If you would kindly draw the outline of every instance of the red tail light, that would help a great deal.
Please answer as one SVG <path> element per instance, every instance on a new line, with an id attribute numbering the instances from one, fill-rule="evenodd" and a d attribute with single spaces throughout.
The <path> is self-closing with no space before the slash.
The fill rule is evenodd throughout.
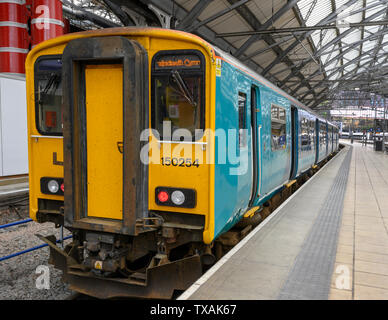
<path id="1" fill-rule="evenodd" d="M 60 187 L 60 188 L 62 191 L 63 193 L 64 191 L 64 183 L 62 183 Z"/>
<path id="2" fill-rule="evenodd" d="M 165 191 L 160 191 L 158 194 L 158 199 L 159 201 L 164 203 L 164 202 L 168 201 L 169 197 L 168 193 Z"/>

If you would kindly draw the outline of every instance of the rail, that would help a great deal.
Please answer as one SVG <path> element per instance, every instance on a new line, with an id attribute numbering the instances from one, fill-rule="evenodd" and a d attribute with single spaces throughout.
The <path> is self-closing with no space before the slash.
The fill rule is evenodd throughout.
<path id="1" fill-rule="evenodd" d="M 44 247 L 48 246 L 48 244 L 42 244 L 22 251 L 5 256 L 0 258 L 0 262 L 26 253 L 40 249 Z M 64 241 L 65 240 L 72 238 L 71 234 L 70 236 L 64 237 L 63 240 L 57 240 L 56 243 L 60 243 Z"/>
<path id="2" fill-rule="evenodd" d="M 2 225 L 0 225 L 0 229 L 2 229 L 13 226 L 21 224 L 26 223 L 33 221 L 32 219 L 24 219 L 26 220 L 22 220 L 6 224 Z"/>
<path id="3" fill-rule="evenodd" d="M 26 253 L 40 249 L 44 247 L 48 246 L 48 244 L 42 244 L 22 251 L 5 256 L 0 258 L 0 262 Z M 6 224 L 0 225 L 0 229 L 4 229 L 9 227 L 18 225 L 31 222 L 34 221 L 31 219 L 24 219 L 26 220 L 21 220 L 14 222 Z M 61 230 L 61 239 L 57 240 L 56 243 L 60 243 L 63 244 L 64 240 L 66 240 L 72 238 L 72 236 L 63 237 L 63 230 Z"/>

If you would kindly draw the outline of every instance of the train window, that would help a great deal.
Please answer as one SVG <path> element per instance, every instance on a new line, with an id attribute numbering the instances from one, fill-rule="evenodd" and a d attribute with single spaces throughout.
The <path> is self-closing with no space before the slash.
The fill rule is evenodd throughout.
<path id="1" fill-rule="evenodd" d="M 326 125 L 324 124 L 320 124 L 320 128 L 319 135 L 320 145 L 324 145 L 327 143 L 326 139 L 327 141 Z"/>
<path id="2" fill-rule="evenodd" d="M 310 134 L 311 144 L 314 145 L 315 145 L 315 125 L 316 125 L 314 120 L 310 120 L 309 122 L 310 130 Z"/>
<path id="3" fill-rule="evenodd" d="M 302 118 L 300 122 L 301 132 L 301 150 L 307 150 L 310 148 L 311 144 L 311 138 L 312 140 L 310 129 L 311 131 L 310 125 L 310 121 L 306 118 Z"/>
<path id="4" fill-rule="evenodd" d="M 240 148 L 246 146 L 247 142 L 246 131 L 247 127 L 246 122 L 246 94 L 239 91 L 238 96 L 238 106 L 239 126 L 239 144 Z"/>
<path id="5" fill-rule="evenodd" d="M 152 82 L 152 92 L 151 99 L 152 113 L 151 117 L 152 127 L 158 131 L 162 140 L 183 140 L 194 140 L 200 138 L 195 136 L 197 130 L 204 128 L 204 106 L 205 102 L 204 71 L 204 60 L 201 54 L 191 50 L 182 52 L 178 51 L 162 51 L 153 57 Z M 163 122 L 170 122 L 171 125 L 172 137 L 163 137 Z M 186 129 L 182 130 L 176 131 L 179 129 Z"/>
<path id="6" fill-rule="evenodd" d="M 275 105 L 271 105 L 271 146 L 273 151 L 277 150 L 286 149 L 286 109 Z"/>
<path id="7" fill-rule="evenodd" d="M 61 135 L 63 130 L 62 117 L 62 83 L 61 78 L 62 64 L 60 56 L 43 56 L 42 58 L 38 59 L 35 65 L 35 90 L 36 112 L 36 124 L 39 132 L 44 135 Z"/>

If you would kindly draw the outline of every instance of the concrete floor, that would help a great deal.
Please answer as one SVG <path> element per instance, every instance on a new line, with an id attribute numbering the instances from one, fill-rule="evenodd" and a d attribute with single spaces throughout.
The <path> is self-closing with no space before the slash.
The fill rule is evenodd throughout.
<path id="1" fill-rule="evenodd" d="M 363 146 L 356 142 L 351 146 L 344 149 L 291 198 L 245 238 L 241 243 L 225 256 L 178 299 L 216 300 L 221 299 L 249 299 L 253 300 L 264 299 L 388 299 L 388 155 L 381 152 L 374 152 L 372 146 Z"/>
<path id="2" fill-rule="evenodd" d="M 353 151 L 349 176 L 344 202 L 342 223 L 339 237 L 334 271 L 331 284 L 330 299 L 388 299 L 388 155 L 381 152 L 374 152 L 371 146 L 363 146 L 355 141 Z"/>

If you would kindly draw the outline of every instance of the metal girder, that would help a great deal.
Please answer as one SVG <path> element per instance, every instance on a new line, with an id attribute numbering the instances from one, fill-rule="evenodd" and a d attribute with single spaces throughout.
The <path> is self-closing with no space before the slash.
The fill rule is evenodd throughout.
<path id="1" fill-rule="evenodd" d="M 160 8 L 171 15 L 173 11 L 173 7 L 174 5 L 174 14 L 177 19 L 180 20 L 184 19 L 189 12 L 176 3 L 173 5 L 173 2 L 170 0 L 139 0 L 137 1 L 145 5 L 152 5 L 156 7 Z M 196 30 L 196 34 L 197 34 L 204 39 L 209 42 L 215 45 L 221 49 L 232 54 L 237 50 L 233 45 L 226 40 L 220 38 L 216 38 L 216 33 L 207 26 L 203 25 L 200 30 Z M 251 60 L 249 67 L 256 69 L 262 69 L 262 67 L 257 63 Z"/>
<path id="2" fill-rule="evenodd" d="M 192 32 L 196 30 L 200 27 L 230 12 L 242 5 L 246 3 L 251 0 L 242 0 L 227 8 L 225 9 L 200 22 L 192 25 L 193 26 L 189 26 L 184 30 L 188 32 Z"/>
<path id="3" fill-rule="evenodd" d="M 315 31 L 310 31 L 300 36 L 301 37 L 283 51 L 283 53 L 276 58 L 272 63 L 263 70 L 262 75 L 265 76 L 273 67 L 284 59 L 288 54 L 291 50 L 292 50 L 302 41 L 312 34 Z M 334 12 L 333 12 L 323 19 L 317 24 L 317 26 L 321 26 L 331 22 L 334 19 L 338 16 L 338 14 L 342 12 L 344 7 L 348 7 L 357 2 L 359 0 L 350 0 L 347 2 L 339 8 Z"/>
<path id="4" fill-rule="evenodd" d="M 362 43 L 366 41 L 370 40 L 380 34 L 383 34 L 388 31 L 388 30 L 384 30 L 377 33 L 378 34 L 371 35 L 355 43 L 350 45 L 348 48 L 338 55 L 334 57 L 327 62 L 322 66 L 322 70 L 318 70 L 311 75 L 305 78 L 308 80 L 318 75 L 326 72 L 325 68 L 329 65 L 335 60 L 343 57 L 347 53 L 354 49 L 353 48 Z M 345 31 L 328 43 L 321 48 L 318 49 L 314 56 L 317 57 L 330 47 L 340 42 L 342 38 L 354 31 L 350 29 Z M 378 17 L 386 11 L 386 8 L 375 13 L 366 19 L 364 21 L 370 21 Z M 312 61 L 311 57 L 306 60 L 300 68 L 302 68 Z M 290 74 L 288 79 L 295 75 L 293 71 L 292 74 Z M 299 90 L 301 86 L 296 89 Z M 293 90 L 292 94 L 295 92 Z"/>
<path id="5" fill-rule="evenodd" d="M 324 85 L 328 83 L 335 83 L 339 82 L 348 83 L 355 83 L 368 82 L 372 81 L 370 79 L 337 79 L 333 80 L 312 80 L 309 82 L 314 82 L 323 84 Z M 374 79 L 373 81 L 379 81 L 384 80 L 386 79 L 380 78 L 378 79 Z M 288 83 L 299 83 L 299 81 L 291 81 Z"/>
<path id="6" fill-rule="evenodd" d="M 357 62 L 357 63 L 361 60 L 367 55 L 368 55 L 374 51 L 374 49 L 371 49 L 358 56 L 358 57 L 342 65 L 343 66 L 336 67 L 332 69 L 326 70 L 326 72 L 334 70 L 336 70 L 326 77 L 330 77 L 340 70 L 342 70 L 348 66 Z M 318 70 L 316 72 L 309 76 L 306 80 L 307 81 L 316 76 L 323 73 Z M 291 95 L 296 93 L 301 87 L 305 86 L 302 82 L 296 89 L 295 88 L 291 94 Z M 367 62 L 361 65 L 359 64 L 357 68 L 359 68 L 370 62 L 370 60 L 367 61 Z M 386 42 L 381 45 L 384 45 L 388 43 L 388 42 Z"/>
<path id="7" fill-rule="evenodd" d="M 237 32 L 225 33 L 221 33 L 217 34 L 217 37 L 225 37 L 246 36 L 260 35 L 269 34 L 271 35 L 279 33 L 291 33 L 291 34 L 303 32 L 312 31 L 331 29 L 338 29 L 339 25 L 326 25 L 322 26 L 300 27 L 287 28 L 275 29 L 266 30 L 248 31 Z M 388 25 L 388 20 L 384 20 L 382 21 L 361 22 L 359 23 L 350 23 L 347 27 L 353 28 L 358 28 L 371 26 L 375 26 Z"/>
<path id="8" fill-rule="evenodd" d="M 107 28 L 116 27 L 120 27 L 120 25 L 106 19 L 100 16 L 87 11 L 83 8 L 73 4 L 72 2 L 66 0 L 62 0 L 63 5 L 63 10 L 66 14 L 71 15 L 84 20 L 88 20 L 99 26 Z"/>
<path id="9" fill-rule="evenodd" d="M 267 46 L 266 48 L 260 49 L 252 53 L 248 54 L 246 54 L 242 57 L 240 57 L 240 60 L 244 62 L 245 61 L 250 59 L 267 51 L 271 50 L 274 46 L 278 46 L 282 44 L 290 41 L 294 39 L 294 36 L 289 36 L 289 37 L 281 39 L 280 41 L 276 42 L 273 44 Z"/>
<path id="10" fill-rule="evenodd" d="M 269 27 L 281 17 L 288 11 L 296 5 L 299 0 L 290 0 L 270 18 L 262 25 L 256 30 L 256 32 L 265 31 Z M 261 35 L 255 35 L 251 37 L 236 51 L 235 56 L 238 58 L 255 42 L 261 39 Z"/>
<path id="11" fill-rule="evenodd" d="M 365 37 L 365 28 L 362 28 L 361 33 L 361 39 L 364 39 Z M 361 55 L 363 50 L 363 45 L 364 43 L 362 42 L 359 47 L 359 55 Z M 365 10 L 362 14 L 362 21 L 364 21 L 366 17 L 366 12 Z M 367 1 L 368 0 L 363 0 L 363 7 L 366 7 Z M 359 68 L 360 60 L 357 65 L 357 68 Z"/>
<path id="12" fill-rule="evenodd" d="M 299 71 L 297 70 L 302 70 L 306 65 L 313 61 L 315 62 L 315 60 L 311 58 L 313 58 L 309 52 L 310 57 L 308 61 L 306 62 L 301 62 L 300 65 L 296 66 L 292 68 L 290 73 L 288 74 L 286 78 L 282 80 L 279 84 L 279 87 L 284 87 L 288 80 L 295 76 L 295 74 Z M 305 26 L 305 20 L 309 20 L 308 19 L 314 8 L 317 2 L 317 0 L 315 0 L 312 4 L 307 14 L 305 19 L 302 18 L 298 7 L 293 9 L 297 19 L 301 26 Z M 314 52 L 316 51 L 316 48 L 313 42 L 309 36 L 308 40 Z M 321 65 L 319 65 L 320 67 L 319 71 L 320 70 L 322 69 Z M 305 75 L 305 79 L 307 79 L 306 77 Z M 325 72 L 324 70 L 323 73 Z M 291 91 L 290 89 L 289 92 Z"/>
<path id="13" fill-rule="evenodd" d="M 317 56 L 318 56 L 324 53 L 326 50 L 327 49 L 341 41 L 341 39 L 342 39 L 354 31 L 354 29 L 349 29 L 343 32 L 338 36 L 322 47 L 318 49 L 318 51 L 314 54 Z M 384 9 L 375 13 L 369 17 L 364 20 L 363 22 L 369 22 L 383 14 L 384 14 L 386 9 Z"/>
<path id="14" fill-rule="evenodd" d="M 350 61 L 339 67 L 334 69 L 336 70 L 327 76 L 329 78 L 341 70 L 345 68 L 350 65 L 354 64 L 360 60 L 368 53 L 372 52 L 374 49 L 374 48 L 364 52 L 364 54 L 360 56 L 359 56 L 351 61 Z M 324 81 L 325 80 L 321 80 L 321 82 L 320 82 L 307 92 L 305 96 L 302 97 L 302 99 L 307 95 L 311 93 L 316 87 Z M 367 61 L 359 66 L 360 67 L 367 65 L 371 61 Z M 353 71 L 354 70 L 352 70 L 343 75 L 344 78 L 346 75 L 347 74 Z M 299 86 L 294 92 L 296 93 L 300 88 Z M 388 44 L 388 41 L 384 43 L 381 45 Z"/>
<path id="15" fill-rule="evenodd" d="M 374 53 L 374 57 L 369 66 L 369 68 L 373 67 L 377 60 L 377 56 L 381 49 L 381 45 L 383 40 L 383 36 L 381 35 L 378 40 L 377 46 Z M 386 9 L 385 18 L 387 18 L 388 14 L 388 8 Z"/>
<path id="16" fill-rule="evenodd" d="M 315 103 L 318 104 L 322 101 L 326 99 L 327 99 L 327 97 L 330 93 L 326 90 L 324 90 L 318 94 L 317 95 L 315 98 Z M 305 101 L 306 97 L 312 93 L 307 93 L 300 99 L 303 101 Z M 377 90 L 371 90 L 374 92 L 380 92 Z M 368 87 L 371 87 L 369 84 Z M 365 87 L 363 90 L 365 91 Z"/>
<path id="17" fill-rule="evenodd" d="M 372 59 L 370 61 L 366 61 L 363 65 L 360 65 L 346 74 L 346 78 L 348 78 L 352 79 L 355 77 L 361 76 L 367 74 L 368 74 L 371 79 L 370 81 L 373 81 L 377 78 L 375 77 L 381 75 L 381 72 L 386 72 L 383 74 L 387 73 L 387 70 L 384 71 L 384 65 L 387 61 L 388 55 L 388 53 L 385 53 L 380 56 L 382 57 L 386 57 L 383 62 L 379 64 L 379 66 L 370 67 L 370 66 L 365 70 L 361 72 L 355 73 L 357 69 L 366 64 L 370 63 Z"/>
<path id="18" fill-rule="evenodd" d="M 377 36 L 378 35 L 382 35 L 386 33 L 388 33 L 388 28 L 386 28 L 373 35 L 372 37 L 372 35 L 356 42 L 348 46 L 349 47 L 340 54 L 332 58 L 324 64 L 322 66 L 322 70 L 319 70 L 319 69 L 312 74 L 310 76 L 306 77 L 306 81 L 310 81 L 311 77 L 312 78 L 331 70 L 325 70 L 325 68 L 331 64 L 336 60 L 343 57 L 346 54 L 352 50 L 359 45 Z M 301 70 L 304 67 L 313 61 L 310 59 L 308 59 L 302 63 L 300 67 Z M 288 77 L 284 79 L 281 83 L 281 84 L 285 83 L 291 78 L 294 76 L 294 72 L 291 72 Z"/>
<path id="19" fill-rule="evenodd" d="M 256 30 L 260 28 L 261 28 L 262 24 L 260 22 L 252 12 L 251 12 L 249 8 L 244 5 L 236 9 L 240 16 L 249 24 L 251 28 Z M 273 45 L 276 41 L 269 35 L 263 35 L 263 40 L 269 45 Z M 278 57 L 283 54 L 283 52 L 282 48 L 278 46 L 274 46 L 272 49 Z M 286 57 L 284 60 L 285 63 L 291 67 L 295 66 L 294 65 L 294 64 L 290 59 Z M 300 71 L 297 76 L 302 79 L 304 79 L 304 76 Z M 232 4 L 236 2 L 236 0 L 226 0 L 231 4 Z"/>
<path id="20" fill-rule="evenodd" d="M 124 26 L 135 26 L 135 24 L 129 16 L 116 4 L 110 0 L 102 0 L 117 17 L 122 22 Z"/>
<path id="21" fill-rule="evenodd" d="M 335 38 L 324 46 L 320 48 L 315 52 L 314 57 L 318 57 L 329 48 L 340 42 L 342 38 L 343 38 L 355 30 L 348 29 Z M 363 21 L 370 21 L 378 17 L 384 13 L 385 9 L 379 11 L 375 13 L 366 19 L 365 18 L 365 8 L 371 9 L 381 4 L 377 3 L 351 12 L 350 15 L 357 14 L 355 13 L 362 12 L 364 13 Z M 361 44 L 365 41 L 369 40 L 373 37 L 378 36 L 375 34 L 361 40 L 357 44 Z M 314 74 L 306 78 L 307 80 L 317 75 L 325 72 L 326 71 L 318 72 L 321 70 L 317 70 Z M 328 62 L 324 64 L 322 68 L 332 63 L 338 56 L 335 56 Z M 308 58 L 303 64 L 300 68 L 302 68 L 312 61 L 312 58 Z M 349 50 L 347 50 L 344 54 L 350 51 L 356 44 L 351 44 Z M 293 71 L 291 76 L 290 74 L 290 79 L 294 75 Z"/>
<path id="22" fill-rule="evenodd" d="M 203 11 L 212 1 L 204 0 L 199 0 L 195 5 L 180 22 L 178 26 L 177 25 L 177 29 L 182 30 L 184 30 L 193 24 L 193 23 L 199 16 Z"/>

